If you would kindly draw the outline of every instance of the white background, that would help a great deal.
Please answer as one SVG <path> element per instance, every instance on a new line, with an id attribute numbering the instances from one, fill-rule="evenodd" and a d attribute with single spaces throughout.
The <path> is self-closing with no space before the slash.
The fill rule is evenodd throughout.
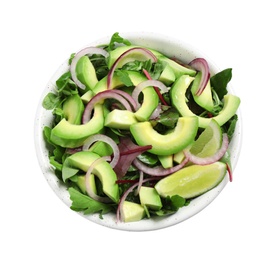
<path id="1" fill-rule="evenodd" d="M 0 102 L 1 120 L 0 239 L 0 259 L 91 259 L 98 257 L 105 259 L 127 259 L 133 257 L 147 259 L 173 259 L 177 258 L 190 259 L 276 259 L 275 245 L 276 223 L 276 213 L 275 126 L 275 46 L 275 6 L 272 1 L 174 1 L 119 1 L 83 1 L 50 1 L 18 0 L 0 2 L 0 34 L 1 98 Z M 34 147 L 34 125 L 35 111 L 42 92 L 48 81 L 55 71 L 69 55 L 85 45 L 99 38 L 111 35 L 117 31 L 121 33 L 141 31 L 155 32 L 187 41 L 205 53 L 222 69 L 229 67 L 233 68 L 232 85 L 242 101 L 241 108 L 243 124 L 243 145 L 239 161 L 234 173 L 234 181 L 227 186 L 215 201 L 200 213 L 188 220 L 177 225 L 162 230 L 147 232 L 130 232 L 113 230 L 88 221 L 69 209 L 59 200 L 46 181 L 38 165 Z"/>

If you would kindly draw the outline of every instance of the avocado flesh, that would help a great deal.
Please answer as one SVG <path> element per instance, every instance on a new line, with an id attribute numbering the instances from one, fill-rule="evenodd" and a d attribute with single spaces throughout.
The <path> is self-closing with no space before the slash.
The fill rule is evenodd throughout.
<path id="1" fill-rule="evenodd" d="M 165 85 L 169 85 L 173 83 L 174 82 L 176 78 L 172 68 L 171 68 L 169 64 L 166 64 L 164 68 L 164 69 L 160 75 L 159 80 L 165 84 Z"/>
<path id="2" fill-rule="evenodd" d="M 74 94 L 76 95 L 69 96 L 65 101 L 63 105 L 63 108 L 64 116 L 67 120 L 69 123 L 73 124 L 77 124 L 77 125 L 81 123 L 81 120 L 84 109 L 84 106 L 82 101 L 78 94 Z"/>
<path id="3" fill-rule="evenodd" d="M 93 116 L 88 123 L 80 125 L 75 125 L 70 123 L 64 118 L 52 129 L 51 134 L 50 140 L 54 143 L 60 146 L 68 148 L 75 148 L 83 145 L 84 142 L 90 135 L 98 133 L 104 126 L 103 108 L 101 104 L 97 104 L 94 108 L 94 112 Z"/>
<path id="4" fill-rule="evenodd" d="M 139 195 L 141 205 L 144 205 L 154 210 L 159 210 L 162 208 L 162 204 L 161 199 L 155 188 L 143 186 L 140 188 Z"/>
<path id="5" fill-rule="evenodd" d="M 215 119 L 220 126 L 227 122 L 231 117 L 235 115 L 240 103 L 240 98 L 232 94 L 228 94 L 224 96 L 224 108 L 220 111 L 218 115 L 211 118 L 205 118 L 198 116 L 191 111 L 188 106 L 186 102 L 185 103 L 186 98 L 185 94 L 191 82 L 188 75 L 182 75 L 175 83 L 172 88 L 170 94 L 171 92 L 171 98 L 173 106 L 175 107 L 182 116 L 196 116 L 198 119 L 200 129 L 201 128 L 206 128 L 209 124 L 212 119 Z"/>
<path id="6" fill-rule="evenodd" d="M 122 206 L 121 215 L 123 221 L 126 222 L 133 222 L 138 221 L 144 218 L 145 216 L 145 210 L 143 206 L 137 203 L 132 202 L 128 201 L 124 201 Z"/>
<path id="7" fill-rule="evenodd" d="M 148 145 L 152 145 L 152 148 L 148 152 L 158 155 L 171 155 L 176 153 L 182 150 L 188 146 L 194 139 L 197 133 L 198 127 L 198 121 L 197 117 L 194 116 L 190 117 L 179 117 L 178 121 L 175 128 L 169 133 L 163 135 L 154 130 L 150 122 L 141 122 L 131 125 L 130 130 L 134 138 L 138 145 L 143 146 Z"/>
<path id="8" fill-rule="evenodd" d="M 110 112 L 107 115 L 105 119 L 105 126 L 112 128 L 128 130 L 132 124 L 136 123 L 138 122 L 133 112 L 126 110 L 121 110 L 115 109 Z"/>
<path id="9" fill-rule="evenodd" d="M 173 155 L 169 154 L 171 155 L 159 155 L 158 158 L 160 162 L 164 169 L 165 168 L 169 168 L 173 166 Z"/>
<path id="10" fill-rule="evenodd" d="M 142 90 L 143 96 L 143 101 L 139 109 L 135 112 L 135 116 L 138 121 L 147 121 L 158 105 L 159 99 L 159 98 L 156 92 L 153 87 L 148 87 Z M 134 86 L 136 86 L 147 79 L 146 77 L 142 75 L 138 72 L 132 71 L 127 71 L 128 75 L 132 82 Z M 95 87 L 93 91 L 96 94 L 103 91 L 107 90 L 107 77 L 102 78 Z M 120 80 L 118 76 L 114 75 L 112 82 L 111 89 L 115 89 L 117 88 L 124 87 L 124 83 Z"/>
<path id="11" fill-rule="evenodd" d="M 77 177 L 77 184 L 80 189 L 81 190 L 83 194 L 87 194 L 85 179 L 85 175 L 80 175 L 78 176 Z M 92 190 L 96 195 L 97 193 L 95 181 L 95 178 L 93 174 L 91 174 L 90 177 L 90 186 Z"/>
<path id="12" fill-rule="evenodd" d="M 202 93 L 200 95 L 196 95 L 196 92 L 198 88 L 198 86 L 200 82 L 202 73 L 200 72 L 196 75 L 194 80 L 192 84 L 191 91 L 192 94 L 195 102 L 201 107 L 208 111 L 212 112 L 214 108 L 214 104 L 212 96 L 211 86 L 210 83 L 210 79 L 208 82 Z"/>
<path id="13" fill-rule="evenodd" d="M 117 179 L 117 175 L 116 174 L 108 162 L 104 161 L 103 161 L 96 165 L 95 166 L 92 172 L 94 174 L 98 177 L 101 182 L 103 187 L 103 191 L 110 199 L 116 203 L 118 203 L 119 199 L 119 193 L 118 184 L 116 184 Z M 92 163 L 96 160 L 102 157 L 99 156 L 99 155 L 89 151 L 83 151 L 74 154 L 67 158 L 68 159 L 68 163 L 72 168 L 76 168 L 81 170 L 85 172 L 87 172 Z"/>
<path id="14" fill-rule="evenodd" d="M 78 61 L 76 65 L 76 75 L 80 82 L 90 89 L 93 90 L 98 81 L 96 74 L 95 69 L 93 65 L 87 56 L 82 56 Z"/>
<path id="15" fill-rule="evenodd" d="M 157 107 L 159 102 L 159 98 L 156 92 L 153 87 L 148 87 L 142 90 L 143 96 L 143 100 L 141 105 L 139 109 L 135 112 L 135 116 L 138 120 L 139 121 L 148 121 L 150 117 L 154 111 Z"/>
<path id="16" fill-rule="evenodd" d="M 175 77 L 177 78 L 182 75 L 184 74 L 187 75 L 195 76 L 197 72 L 194 69 L 183 66 L 159 52 L 155 50 L 149 49 L 151 48 L 145 47 L 149 50 L 155 55 L 157 59 L 163 63 L 165 63 L 169 64 L 170 67 L 174 73 Z M 132 48 L 138 47 L 142 47 L 143 49 L 143 46 L 121 46 L 110 52 L 109 58 L 108 61 L 108 67 L 110 68 L 117 59 L 121 55 L 126 51 Z"/>

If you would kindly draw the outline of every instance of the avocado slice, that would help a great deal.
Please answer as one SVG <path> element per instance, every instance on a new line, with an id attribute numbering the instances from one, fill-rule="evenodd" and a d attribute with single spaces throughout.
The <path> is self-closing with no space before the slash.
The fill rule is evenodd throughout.
<path id="1" fill-rule="evenodd" d="M 175 80 L 175 78 L 176 78 L 173 70 L 169 64 L 166 64 L 164 68 L 164 69 L 160 75 L 159 80 L 165 84 L 168 85 L 172 84 Z"/>
<path id="2" fill-rule="evenodd" d="M 98 81 L 96 74 L 95 69 L 88 56 L 82 56 L 78 61 L 76 65 L 76 75 L 80 82 L 90 89 L 92 90 L 94 88 Z"/>
<path id="3" fill-rule="evenodd" d="M 179 117 L 176 126 L 173 130 L 168 133 L 163 135 L 154 130 L 150 122 L 141 122 L 134 124 L 130 126 L 130 131 L 138 145 L 143 146 L 148 145 L 152 145 L 152 148 L 148 152 L 158 155 L 171 155 L 178 152 L 188 146 L 192 142 L 193 142 L 198 130 L 198 119 L 194 116 L 190 117 Z"/>
<path id="4" fill-rule="evenodd" d="M 212 94 L 210 80 L 208 82 L 202 93 L 199 96 L 197 95 L 196 94 L 197 89 L 200 82 L 202 73 L 201 72 L 197 72 L 199 73 L 195 76 L 193 83 L 192 82 L 191 92 L 196 103 L 201 107 L 208 111 L 212 112 L 214 108 L 214 104 Z"/>
<path id="5" fill-rule="evenodd" d="M 162 208 L 162 204 L 161 199 L 155 188 L 151 187 L 142 186 L 140 189 L 139 194 L 141 205 L 145 205 L 145 206 L 154 210 L 159 210 Z"/>
<path id="6" fill-rule="evenodd" d="M 176 78 L 184 74 L 187 75 L 195 76 L 197 72 L 193 69 L 188 67 L 183 66 L 159 52 L 155 50 L 151 49 L 147 47 L 147 49 L 151 51 L 157 58 L 157 59 L 163 63 L 168 63 L 173 72 Z M 132 48 L 139 47 L 144 47 L 142 46 L 137 46 L 131 45 L 133 46 L 123 46 L 119 47 L 112 51 L 110 53 L 108 60 L 108 67 L 110 68 L 120 55 L 121 55 L 126 51 Z"/>
<path id="7" fill-rule="evenodd" d="M 121 215 L 123 221 L 126 222 L 133 222 L 138 221 L 144 218 L 146 214 L 143 206 L 137 203 L 132 202 L 128 201 L 124 201 L 122 206 Z"/>
<path id="8" fill-rule="evenodd" d="M 224 108 L 220 111 L 218 115 L 211 118 L 206 118 L 198 116 L 191 111 L 188 106 L 186 102 L 186 98 L 185 94 L 191 82 L 191 77 L 187 75 L 183 75 L 179 77 L 172 87 L 170 93 L 173 106 L 177 109 L 182 116 L 196 116 L 198 119 L 200 129 L 201 128 L 206 128 L 209 124 L 212 119 L 215 119 L 220 126 L 227 122 L 231 117 L 235 115 L 240 103 L 240 98 L 232 94 L 228 94 L 224 96 Z"/>
<path id="9" fill-rule="evenodd" d="M 102 161 L 102 162 L 94 166 L 93 173 L 94 174 L 98 177 L 101 182 L 103 187 L 103 191 L 110 199 L 116 203 L 118 203 L 119 199 L 119 193 L 118 184 L 116 184 L 117 179 L 117 175 L 116 174 L 108 162 L 104 161 Z M 100 158 L 100 156 L 92 152 L 88 151 L 82 151 L 74 154 L 66 158 L 66 166 L 70 165 L 71 168 L 79 169 L 85 172 L 89 169 L 90 165 L 96 160 Z M 64 172 L 62 172 L 64 179 Z"/>
<path id="10" fill-rule="evenodd" d="M 83 194 L 87 194 L 85 180 L 85 175 L 78 175 L 77 178 L 77 182 L 76 182 L 78 186 L 79 187 Z M 91 174 L 90 177 L 90 185 L 92 190 L 96 195 L 97 193 L 95 181 L 95 178 L 93 174 Z"/>
<path id="11" fill-rule="evenodd" d="M 159 102 L 159 98 L 156 92 L 153 87 L 148 87 L 142 90 L 143 95 L 143 99 L 142 103 L 140 107 L 135 113 L 135 117 L 136 117 L 138 121 L 148 121 L 150 117 L 154 111 L 157 107 Z"/>
<path id="12" fill-rule="evenodd" d="M 133 112 L 127 110 L 123 110 L 115 109 L 108 113 L 105 119 L 105 126 L 112 128 L 123 129 L 129 129 L 131 125 L 138 122 Z"/>
<path id="13" fill-rule="evenodd" d="M 73 95 L 68 97 L 63 104 L 63 108 L 64 116 L 70 124 L 80 124 L 81 122 L 82 115 L 84 110 L 84 106 L 82 101 L 79 95 L 75 94 Z"/>
<path id="14" fill-rule="evenodd" d="M 173 166 L 173 155 L 169 154 L 171 155 L 159 155 L 158 158 L 160 162 L 164 169 L 165 168 L 169 168 Z"/>
<path id="15" fill-rule="evenodd" d="M 70 123 L 64 118 L 52 129 L 50 139 L 52 142 L 60 146 L 68 148 L 75 148 L 83 145 L 84 141 L 91 135 L 99 132 L 104 126 L 103 106 L 100 104 L 96 104 L 94 110 L 93 116 L 89 122 L 85 124 L 79 125 L 75 125 Z"/>

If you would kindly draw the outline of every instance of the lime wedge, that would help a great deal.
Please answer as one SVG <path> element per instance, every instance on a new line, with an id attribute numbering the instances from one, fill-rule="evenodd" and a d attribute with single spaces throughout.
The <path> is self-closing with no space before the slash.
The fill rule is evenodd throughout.
<path id="1" fill-rule="evenodd" d="M 221 128 L 217 122 L 215 121 L 217 120 L 212 119 L 209 124 L 205 129 L 200 135 L 197 140 L 193 143 L 190 149 L 190 153 L 197 156 L 202 158 L 209 157 L 215 154 L 220 149 L 222 142 L 222 132 Z"/>
<path id="2" fill-rule="evenodd" d="M 221 162 L 217 162 L 207 165 L 194 165 L 186 167 L 162 179 L 155 185 L 155 189 L 156 189 L 160 196 L 164 197 L 178 195 L 184 198 L 193 198 L 198 196 L 212 189 L 218 185 L 223 179 L 226 174 L 227 170 L 226 164 Z"/>

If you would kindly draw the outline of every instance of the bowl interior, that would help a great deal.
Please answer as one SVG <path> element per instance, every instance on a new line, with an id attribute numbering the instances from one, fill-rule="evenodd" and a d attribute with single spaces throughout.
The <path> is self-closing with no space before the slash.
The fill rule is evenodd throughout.
<path id="1" fill-rule="evenodd" d="M 181 209 L 173 215 L 164 218 L 146 219 L 137 222 L 123 223 L 116 223 L 116 216 L 113 214 L 105 214 L 101 220 L 98 214 L 90 215 L 84 215 L 81 213 L 77 213 L 91 221 L 104 226 L 116 229 L 132 231 L 138 231 L 153 230 L 163 228 L 174 225 L 187 219 L 198 213 L 213 201 L 224 188 L 228 181 L 228 174 L 223 181 L 216 187 L 210 191 L 195 199 L 188 206 Z M 56 177 L 48 159 L 48 151 L 44 141 L 42 131 L 44 127 L 50 125 L 53 118 L 52 112 L 44 109 L 41 104 L 44 97 L 48 92 L 53 90 L 56 81 L 62 73 L 69 69 L 66 60 L 55 73 L 50 80 L 43 92 L 38 105 L 35 121 L 35 143 L 37 155 L 41 169 L 46 179 L 50 186 L 59 198 L 70 208 L 71 202 L 67 189 Z M 152 48 L 157 50 L 165 54 L 170 57 L 174 57 L 187 63 L 197 57 L 203 57 L 208 61 L 211 74 L 214 74 L 220 71 L 210 59 L 204 54 L 187 43 L 180 40 L 169 38 L 165 36 L 151 33 L 143 32 L 145 33 L 134 33 L 124 34 L 123 37 L 127 38 L 134 44 Z M 240 108 L 237 112 L 239 118 L 233 138 L 230 144 L 230 149 L 233 170 L 237 163 L 241 146 L 242 130 Z M 108 43 L 110 38 L 106 37 L 88 45 L 92 46 L 96 46 L 104 43 Z M 228 91 L 233 94 L 232 84 L 228 84 Z"/>

